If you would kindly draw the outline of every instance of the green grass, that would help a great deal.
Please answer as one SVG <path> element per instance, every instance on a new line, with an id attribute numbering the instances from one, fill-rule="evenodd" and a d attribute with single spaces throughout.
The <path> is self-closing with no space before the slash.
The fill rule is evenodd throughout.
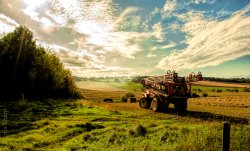
<path id="1" fill-rule="evenodd" d="M 213 150 L 221 150 L 222 142 L 222 123 L 214 121 L 205 121 L 200 119 L 188 117 L 180 117 L 176 115 L 170 115 L 162 113 L 144 112 L 139 111 L 131 112 L 120 110 L 110 110 L 105 108 L 88 105 L 84 105 L 84 101 L 56 101 L 50 100 L 50 102 L 43 103 L 35 102 L 20 101 L 18 105 L 8 106 L 9 112 L 8 126 L 10 129 L 8 135 L 0 138 L 0 150 L 137 150 Z M 250 129 L 249 125 L 239 125 L 233 124 L 231 131 L 231 150 L 248 150 L 250 147 Z M 15 129 L 10 130 L 13 125 L 18 124 L 22 119 L 25 125 L 20 125 Z M 21 109 L 14 112 L 13 108 L 21 108 Z M 34 109 L 41 112 L 33 113 Z M 27 127 L 22 130 L 17 130 L 23 127 Z"/>
<path id="2" fill-rule="evenodd" d="M 129 82 L 110 82 L 108 83 L 116 87 L 126 89 L 126 90 L 131 92 L 135 91 L 140 92 L 142 91 L 143 87 L 141 83 Z"/>
<path id="3" fill-rule="evenodd" d="M 222 92 L 229 92 L 226 90 L 228 90 L 235 92 L 235 90 L 238 90 L 238 92 L 244 92 L 245 88 L 232 88 L 224 87 L 208 86 L 198 86 L 192 85 L 192 91 L 197 92 L 198 92 L 198 89 L 202 90 L 202 92 L 212 92 L 212 90 L 216 90 L 213 92 L 217 92 L 217 90 L 222 90 Z M 129 81 L 131 82 L 118 82 L 120 83 L 114 82 L 107 82 L 110 84 L 116 87 L 122 88 L 132 92 L 134 91 L 141 92 L 144 88 L 142 84 L 141 83 L 137 83 L 133 82 Z"/>
<path id="4" fill-rule="evenodd" d="M 222 90 L 222 92 L 229 92 L 226 90 L 229 90 L 235 92 L 235 90 L 238 90 L 238 92 L 244 92 L 244 88 L 234 88 L 222 87 L 208 86 L 196 86 L 192 85 L 192 91 L 197 92 L 199 91 L 194 91 L 194 89 L 197 90 L 199 89 L 203 91 L 201 92 L 212 92 L 212 90 L 216 90 L 213 92 L 217 92 L 217 90 Z"/>

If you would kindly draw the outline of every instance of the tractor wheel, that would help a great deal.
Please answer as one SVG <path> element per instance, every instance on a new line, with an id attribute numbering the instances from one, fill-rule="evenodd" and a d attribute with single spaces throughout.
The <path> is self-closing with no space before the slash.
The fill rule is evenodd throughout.
<path id="1" fill-rule="evenodd" d="M 150 102 L 147 98 L 143 97 L 139 100 L 139 106 L 144 109 L 149 109 L 150 105 Z"/>
<path id="2" fill-rule="evenodd" d="M 187 100 L 185 100 L 175 103 L 174 104 L 175 109 L 179 112 L 186 112 L 187 108 Z"/>
<path id="3" fill-rule="evenodd" d="M 162 106 L 160 101 L 159 98 L 155 97 L 152 101 L 151 103 L 151 107 L 154 112 L 156 112 L 160 111 L 161 107 Z"/>

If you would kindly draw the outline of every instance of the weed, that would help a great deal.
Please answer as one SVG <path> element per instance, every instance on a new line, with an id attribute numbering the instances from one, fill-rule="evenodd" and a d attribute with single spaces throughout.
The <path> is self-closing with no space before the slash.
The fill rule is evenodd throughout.
<path id="1" fill-rule="evenodd" d="M 134 130 L 131 129 L 128 131 L 129 135 L 130 135 L 134 137 L 136 136 L 136 134 Z"/>
<path id="2" fill-rule="evenodd" d="M 137 136 L 145 136 L 147 132 L 146 128 L 144 126 L 140 125 L 139 124 L 136 128 L 136 132 L 135 130 Z"/>
<path id="3" fill-rule="evenodd" d="M 112 143 L 110 144 L 115 143 L 116 140 L 118 136 L 116 135 L 118 134 L 113 134 L 109 137 L 108 142 L 108 143 Z"/>
<path id="4" fill-rule="evenodd" d="M 164 132 L 160 139 L 162 143 L 163 142 L 166 142 L 170 135 L 170 133 L 169 132 L 165 132 L 165 134 Z"/>

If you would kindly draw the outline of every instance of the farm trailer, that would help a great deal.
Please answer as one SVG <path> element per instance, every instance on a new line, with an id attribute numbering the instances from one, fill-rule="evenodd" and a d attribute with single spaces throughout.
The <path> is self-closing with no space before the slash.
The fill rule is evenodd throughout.
<path id="1" fill-rule="evenodd" d="M 175 109 L 180 112 L 185 112 L 187 108 L 187 101 L 191 96 L 191 82 L 195 81 L 199 81 L 202 80 L 202 75 L 200 72 L 196 75 L 193 73 L 186 77 L 178 77 L 178 74 L 174 71 L 169 71 L 168 70 L 167 75 L 151 77 L 145 78 L 141 80 L 142 85 L 146 88 L 146 92 L 143 95 L 139 102 L 140 107 L 144 109 L 148 109 L 150 108 L 155 112 L 159 111 L 163 111 L 167 109 L 168 108 L 170 103 L 174 104 Z"/>

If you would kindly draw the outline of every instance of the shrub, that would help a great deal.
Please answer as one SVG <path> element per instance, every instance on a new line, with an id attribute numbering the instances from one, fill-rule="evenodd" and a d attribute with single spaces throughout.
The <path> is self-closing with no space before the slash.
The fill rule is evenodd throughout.
<path id="1" fill-rule="evenodd" d="M 207 93 L 203 93 L 203 97 L 207 97 L 209 95 Z"/>
<path id="2" fill-rule="evenodd" d="M 191 97 L 194 98 L 201 97 L 196 93 L 192 93 Z"/>
<path id="3" fill-rule="evenodd" d="M 129 100 L 124 96 L 122 96 L 121 99 L 122 102 L 127 102 Z"/>
<path id="4" fill-rule="evenodd" d="M 217 92 L 222 92 L 222 90 L 221 89 L 217 89 Z"/>

